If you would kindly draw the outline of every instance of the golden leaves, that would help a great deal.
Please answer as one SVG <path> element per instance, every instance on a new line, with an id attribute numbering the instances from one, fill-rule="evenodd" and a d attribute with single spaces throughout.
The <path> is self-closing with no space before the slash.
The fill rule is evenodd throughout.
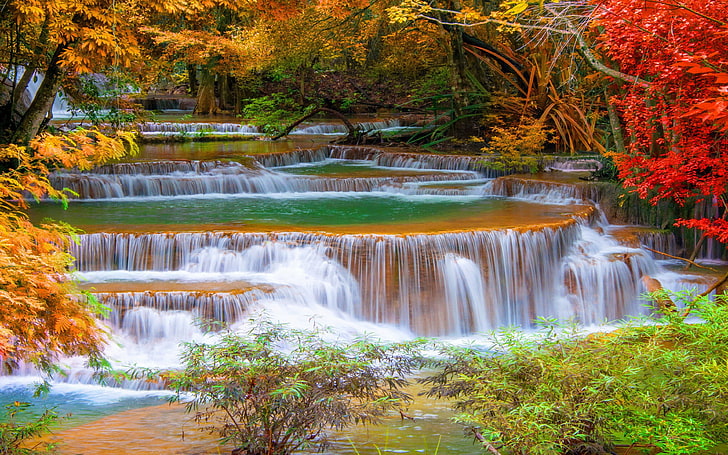
<path id="1" fill-rule="evenodd" d="M 33 225 L 18 209 L 27 205 L 26 199 L 29 195 L 36 198 L 51 197 L 65 199 L 64 192 L 53 188 L 47 178 L 51 169 L 74 166 L 80 169 L 87 169 L 108 160 L 121 157 L 126 151 L 135 149 L 133 133 L 121 133 L 116 137 L 110 137 L 93 130 L 78 130 L 63 136 L 43 135 L 33 140 L 28 147 L 9 145 L 0 147 L 0 161 L 6 164 L 7 170 L 0 172 L 0 224 L 0 331 L 0 355 L 10 362 L 23 359 L 47 362 L 56 354 L 83 355 L 97 352 L 102 337 L 93 315 L 87 309 L 85 303 L 72 295 L 76 290 L 67 275 L 73 259 L 66 251 L 75 231 L 67 225 L 57 224 Z"/>
<path id="2" fill-rule="evenodd" d="M 405 0 L 395 7 L 391 7 L 386 10 L 390 20 L 393 23 L 405 23 L 427 15 L 432 11 L 432 7 L 424 1 L 416 0 Z"/>

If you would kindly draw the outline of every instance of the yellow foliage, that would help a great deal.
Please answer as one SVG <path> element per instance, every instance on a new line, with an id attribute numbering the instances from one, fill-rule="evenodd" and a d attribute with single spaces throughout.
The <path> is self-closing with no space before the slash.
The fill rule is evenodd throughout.
<path id="1" fill-rule="evenodd" d="M 487 145 L 481 149 L 486 154 L 491 156 L 496 167 L 505 169 L 514 166 L 528 166 L 534 168 L 538 163 L 537 157 L 549 141 L 549 137 L 554 131 L 544 127 L 543 122 L 529 119 L 518 126 L 508 127 L 493 126 L 491 130 L 493 134 L 490 138 Z"/>
<path id="2" fill-rule="evenodd" d="M 432 7 L 426 2 L 418 0 L 403 0 L 397 7 L 391 7 L 386 10 L 391 22 L 396 23 L 405 23 L 426 15 L 432 11 Z"/>

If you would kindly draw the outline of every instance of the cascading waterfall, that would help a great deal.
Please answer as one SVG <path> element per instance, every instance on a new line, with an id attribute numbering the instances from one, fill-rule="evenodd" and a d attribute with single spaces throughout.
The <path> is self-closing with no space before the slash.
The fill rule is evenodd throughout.
<path id="1" fill-rule="evenodd" d="M 494 195 L 524 199 L 541 202 L 559 203 L 571 203 L 585 201 L 598 201 L 600 197 L 600 187 L 592 185 L 579 185 L 531 179 L 515 178 L 507 176 L 490 181 L 484 188 L 483 194 Z"/>
<path id="2" fill-rule="evenodd" d="M 192 198 L 198 204 L 208 204 L 206 194 L 275 194 L 277 198 L 309 198 L 318 193 L 338 199 L 349 193 L 382 192 L 433 199 L 451 195 L 473 198 L 518 198 L 554 204 L 548 210 L 575 214 L 539 224 L 526 216 L 518 228 L 479 227 L 473 222 L 457 231 L 420 231 L 404 222 L 399 233 L 333 233 L 324 228 L 299 231 L 295 228 L 170 232 L 126 232 L 120 225 L 115 232 L 95 232 L 79 235 L 79 242 L 71 247 L 78 273 L 100 301 L 112 308 L 105 321 L 116 339 L 106 351 L 120 365 L 131 364 L 160 368 L 178 368 L 180 342 L 214 338 L 206 329 L 222 325 L 235 329 L 259 313 L 296 325 L 316 321 L 350 334 L 368 331 L 396 338 L 420 335 L 459 338 L 505 326 L 530 327 L 537 317 L 573 318 L 587 325 L 645 312 L 639 300 L 642 276 L 663 273 L 650 255 L 633 245 L 623 245 L 608 234 L 609 226 L 590 227 L 600 220 L 584 211 L 567 209 L 572 204 L 584 205 L 599 194 L 567 185 L 498 177 L 504 173 L 490 169 L 485 158 L 396 152 L 366 147 L 328 146 L 316 149 L 260 154 L 235 161 L 155 161 L 111 164 L 87 172 L 61 171 L 51 176 L 56 188 L 70 188 L 82 199 L 114 199 L 113 205 L 134 198 Z M 347 160 L 356 160 L 357 173 L 312 174 L 304 168 L 314 164 L 339 166 Z M 65 380 L 72 382 L 92 381 L 92 372 L 76 364 Z M 163 387 L 163 382 L 129 381 L 117 384 L 129 388 L 153 389 Z M 233 204 L 247 204 L 248 199 L 238 197 Z M 361 199 L 348 197 L 353 205 Z"/>
<path id="3" fill-rule="evenodd" d="M 252 125 L 228 122 L 144 122 L 139 124 L 139 131 L 145 135 L 164 135 L 205 134 L 258 135 L 262 133 L 256 126 Z M 313 125 L 297 127 L 291 131 L 290 135 L 327 135 L 334 134 L 339 135 L 347 133 L 347 128 L 342 123 L 318 123 Z M 398 118 L 378 121 L 354 123 L 355 128 L 361 131 L 372 133 L 377 132 L 397 131 L 413 127 L 406 126 Z"/>
<path id="4" fill-rule="evenodd" d="M 260 134 L 258 128 L 252 125 L 244 125 L 237 123 L 217 123 L 195 122 L 184 123 L 156 122 L 144 122 L 139 125 L 139 129 L 142 134 L 188 134 L 192 133 L 209 134 L 234 134 L 255 135 Z"/>
<path id="5" fill-rule="evenodd" d="M 297 176 L 267 169 L 257 165 L 245 165 L 234 162 L 217 162 L 212 164 L 196 161 L 183 161 L 178 163 L 170 162 L 128 164 L 103 167 L 93 172 L 54 172 L 49 179 L 53 186 L 59 189 L 66 188 L 74 192 L 74 198 L 85 199 L 108 199 L 132 197 L 179 196 L 210 194 L 287 193 L 296 192 L 354 192 L 397 191 L 408 183 L 427 182 L 471 181 L 478 176 L 474 171 L 434 172 L 427 174 L 373 178 L 328 178 L 316 176 Z"/>
<path id="6" fill-rule="evenodd" d="M 91 282 L 150 279 L 175 281 L 236 280 L 274 287 L 282 285 L 297 289 L 306 297 L 298 300 L 304 305 L 317 305 L 372 322 L 388 324 L 423 335 L 461 336 L 506 325 L 528 326 L 537 316 L 574 317 L 591 324 L 641 311 L 636 301 L 641 275 L 655 272 L 656 266 L 642 251 L 621 246 L 583 225 L 573 222 L 559 227 L 525 231 L 509 230 L 459 232 L 425 235 L 332 235 L 313 233 L 239 233 L 85 234 L 71 252 L 77 259 L 77 269 Z M 560 296 L 572 305 L 568 312 L 554 304 Z M 274 294 L 266 294 L 271 301 L 277 298 Z"/>

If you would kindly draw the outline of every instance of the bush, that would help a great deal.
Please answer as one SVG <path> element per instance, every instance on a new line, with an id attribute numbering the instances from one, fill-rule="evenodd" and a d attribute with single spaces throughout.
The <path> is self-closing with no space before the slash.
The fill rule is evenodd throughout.
<path id="1" fill-rule="evenodd" d="M 258 323 L 248 334 L 225 333 L 219 342 L 211 345 L 192 343 L 187 345 L 182 358 L 186 368 L 173 376 L 172 386 L 178 393 L 177 399 L 182 399 L 185 391 L 191 393 L 193 398 L 188 404 L 188 410 L 194 410 L 197 422 L 207 422 L 207 429 L 220 435 L 223 442 L 233 444 L 242 455 L 285 455 L 304 447 L 319 447 L 325 443 L 326 429 L 341 429 L 357 423 L 374 423 L 391 411 L 403 409 L 412 399 L 402 389 L 407 383 L 406 377 L 418 363 L 415 344 L 384 344 L 363 339 L 348 343 L 326 342 L 321 331 L 298 331 L 267 323 Z"/>
<path id="2" fill-rule="evenodd" d="M 719 297 L 719 303 L 712 303 L 703 298 L 694 303 L 694 312 L 704 323 L 687 323 L 682 314 L 671 314 L 659 320 L 649 318 L 631 323 L 613 332 L 585 336 L 573 328 L 558 327 L 551 321 L 542 321 L 542 327 L 537 334 L 527 334 L 515 328 L 496 333 L 494 352 L 487 353 L 471 348 L 445 348 L 437 373 L 424 379 L 428 396 L 451 398 L 460 412 L 459 421 L 482 441 L 488 451 L 518 454 L 593 453 L 608 453 L 611 443 L 629 444 L 668 454 L 687 454 L 709 449 L 728 439 L 728 310 L 725 297 Z M 693 297 L 683 294 L 672 298 L 692 301 Z"/>
<path id="3" fill-rule="evenodd" d="M 294 100 L 284 93 L 274 93 L 270 95 L 252 99 L 245 100 L 247 103 L 243 109 L 243 116 L 248 119 L 264 133 L 273 136 L 278 134 L 285 130 L 286 124 L 303 115 L 304 112 L 301 108 Z"/>
<path id="4" fill-rule="evenodd" d="M 549 135 L 553 134 L 553 130 L 546 128 L 542 122 L 534 120 L 525 120 L 521 125 L 510 127 L 492 126 L 493 134 L 486 146 L 480 150 L 492 158 L 486 163 L 491 169 L 504 170 L 515 168 L 530 168 L 533 173 L 539 169 L 539 156 L 547 143 Z"/>
<path id="5" fill-rule="evenodd" d="M 33 447 L 27 447 L 28 441 L 49 432 L 49 426 L 57 421 L 58 415 L 52 410 L 47 410 L 37 418 L 24 418 L 30 407 L 30 403 L 16 402 L 5 405 L 5 410 L 0 413 L 0 455 L 29 455 L 43 453 L 52 453 L 54 449 L 54 444 L 40 444 Z"/>

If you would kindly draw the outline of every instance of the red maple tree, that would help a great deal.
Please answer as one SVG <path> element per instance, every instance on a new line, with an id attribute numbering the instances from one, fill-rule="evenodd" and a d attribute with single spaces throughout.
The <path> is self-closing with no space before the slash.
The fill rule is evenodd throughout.
<path id="1" fill-rule="evenodd" d="M 689 201 L 707 201 L 716 207 L 714 218 L 679 219 L 676 224 L 703 230 L 705 234 L 728 243 L 728 223 L 722 214 L 726 211 L 726 192 L 728 188 L 728 0 L 596 0 L 596 25 L 600 33 L 598 38 L 601 50 L 620 67 L 621 71 L 637 78 L 635 83 L 621 86 L 619 95 L 611 99 L 619 108 L 629 140 L 626 152 L 613 154 L 625 186 L 654 203 L 667 197 L 682 205 Z"/>

